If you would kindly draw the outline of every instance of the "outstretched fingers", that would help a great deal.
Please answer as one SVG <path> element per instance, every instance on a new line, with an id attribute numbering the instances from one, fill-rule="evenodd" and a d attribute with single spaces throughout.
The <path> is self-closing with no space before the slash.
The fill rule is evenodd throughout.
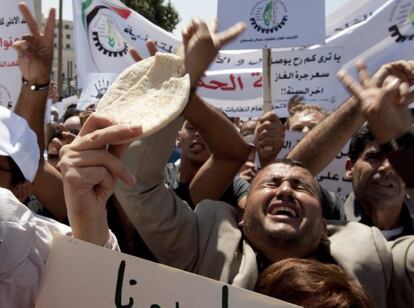
<path id="1" fill-rule="evenodd" d="M 37 38 L 40 37 L 41 34 L 40 33 L 36 22 L 26 3 L 19 3 L 19 5 L 18 6 L 22 14 L 26 21 L 30 31 L 33 36 Z"/>
<path id="2" fill-rule="evenodd" d="M 338 71 L 337 76 L 342 83 L 350 93 L 359 99 L 360 99 L 363 89 L 360 84 L 353 80 L 353 78 L 344 70 L 342 69 Z"/>
<path id="3" fill-rule="evenodd" d="M 138 62 L 142 60 L 143 59 L 136 49 L 134 48 L 129 48 L 129 50 L 128 50 L 130 55 L 136 63 L 137 62 Z"/>
<path id="4" fill-rule="evenodd" d="M 44 32 L 45 42 L 46 47 L 53 48 L 54 35 L 55 23 L 55 18 L 56 12 L 54 8 L 50 9 L 48 18 Z"/>
<path id="5" fill-rule="evenodd" d="M 371 76 L 370 76 L 364 63 L 362 60 L 358 60 L 356 64 L 358 71 L 360 82 L 364 88 L 376 87 L 375 83 L 372 80 Z"/>
<path id="6" fill-rule="evenodd" d="M 246 28 L 246 25 L 241 22 L 234 25 L 228 29 L 216 35 L 216 38 L 219 43 L 220 47 L 232 40 L 242 33 Z"/>

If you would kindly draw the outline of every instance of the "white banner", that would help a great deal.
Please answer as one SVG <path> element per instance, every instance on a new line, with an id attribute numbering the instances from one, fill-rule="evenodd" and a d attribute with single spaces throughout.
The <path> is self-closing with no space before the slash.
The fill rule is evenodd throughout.
<path id="1" fill-rule="evenodd" d="M 387 2 L 389 0 L 350 0 L 343 5 L 335 11 L 327 16 L 326 21 L 326 38 L 330 37 L 350 27 L 365 21 L 371 16 L 373 15 L 374 11 Z"/>
<path id="2" fill-rule="evenodd" d="M 78 0 L 73 0 L 74 19 L 75 23 L 76 56 L 79 83 L 85 86 L 86 79 L 89 73 L 119 73 L 134 62 L 128 53 L 128 47 L 135 47 L 143 57 L 149 56 L 148 52 L 145 46 L 145 41 L 149 38 L 156 41 L 156 45 L 159 51 L 170 52 L 175 52 L 179 42 L 173 35 L 154 25 L 143 17 L 130 9 L 118 0 L 91 0 L 86 1 Z"/>
<path id="3" fill-rule="evenodd" d="M 13 43 L 18 40 L 24 35 L 29 33 L 28 27 L 17 6 L 20 0 L 0 0 L 1 11 L 0 14 L 0 105 L 10 109 L 14 109 L 21 87 L 21 76 L 17 56 L 17 52 L 12 47 Z M 26 2 L 33 13 L 33 4 L 31 0 Z"/>
<path id="4" fill-rule="evenodd" d="M 340 61 L 318 63 L 324 72 L 329 72 L 329 77 L 319 78 L 320 83 L 315 87 L 308 86 L 308 82 L 304 80 L 292 80 L 286 89 L 284 98 L 280 98 L 281 90 L 273 96 L 273 108 L 280 116 L 287 115 L 286 104 L 288 92 L 310 90 L 307 99 L 319 102 L 330 111 L 334 109 L 347 98 L 348 94 L 337 79 L 334 73 L 342 64 L 353 68 L 356 59 L 362 55 L 366 60 L 370 71 L 374 71 L 382 65 L 395 59 L 413 59 L 414 54 L 410 51 L 414 49 L 412 37 L 414 30 L 411 20 L 414 0 L 362 1 L 359 11 L 347 5 L 345 9 L 346 18 L 330 23 L 331 34 L 341 27 L 346 29 L 328 38 L 325 46 L 312 46 L 306 49 L 313 54 L 323 56 L 325 48 L 336 48 L 341 57 Z M 144 42 L 149 37 L 155 39 L 160 51 L 174 51 L 179 43 L 178 39 L 128 9 L 117 0 L 88 0 L 82 9 L 81 0 L 74 0 L 77 55 L 77 65 L 78 73 L 83 79 L 80 84 L 86 86 L 85 79 L 89 72 L 118 73 L 132 63 L 132 59 L 123 52 L 125 46 L 134 46 L 144 57 L 147 53 Z M 256 116 L 261 112 L 262 98 L 262 89 L 258 86 L 262 67 L 261 51 L 256 50 L 248 51 L 222 51 L 210 67 L 199 87 L 198 92 L 206 101 L 226 111 L 229 116 Z M 355 25 L 351 26 L 352 19 L 362 15 L 366 15 L 365 21 L 357 20 Z M 281 58 L 274 50 L 274 62 Z M 281 72 L 274 70 L 273 75 L 281 73 L 284 77 L 283 67 Z M 298 74 L 306 74 L 306 70 L 298 70 Z M 296 70 L 289 70 L 288 74 L 294 72 L 296 77 Z M 315 93 L 323 89 L 325 93 Z M 311 91 L 316 92 L 310 97 Z M 383 5 L 375 10 L 379 5 Z"/>
<path id="5" fill-rule="evenodd" d="M 219 29 L 224 30 L 239 22 L 244 22 L 247 26 L 245 31 L 233 41 L 223 47 L 225 49 L 250 49 L 273 48 L 305 46 L 313 44 L 323 44 L 325 40 L 325 5 L 324 0 L 248 0 L 242 1 L 238 0 L 219 0 L 217 14 L 219 22 Z"/>
<path id="6" fill-rule="evenodd" d="M 56 237 L 53 242 L 47 259 L 45 281 L 37 301 L 36 308 L 48 308 L 52 307 L 67 308 L 79 307 L 120 308 L 162 308 L 172 307 L 179 308 L 279 308 L 299 307 L 294 305 L 250 291 L 228 285 L 224 283 L 124 254 L 119 253 L 68 237 Z"/>
<path id="7" fill-rule="evenodd" d="M 324 188 L 331 192 L 337 193 L 339 197 L 345 200 L 352 190 L 352 180 L 345 178 L 345 164 L 348 157 L 349 145 L 349 141 L 347 143 L 332 162 L 318 174 L 317 179 L 323 188 Z M 284 145 L 282 149 L 278 155 L 278 158 L 282 158 L 286 157 L 289 152 L 296 146 L 303 137 L 303 133 L 292 131 L 286 131 L 285 136 L 285 141 Z"/>

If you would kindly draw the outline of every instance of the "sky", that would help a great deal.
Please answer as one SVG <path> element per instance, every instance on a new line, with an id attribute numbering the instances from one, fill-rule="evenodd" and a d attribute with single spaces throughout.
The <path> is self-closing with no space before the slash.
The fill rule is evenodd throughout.
<path id="1" fill-rule="evenodd" d="M 179 13 L 181 18 L 181 21 L 174 32 L 177 34 L 181 32 L 181 30 L 191 19 L 191 17 L 197 15 L 202 19 L 207 21 L 211 19 L 216 16 L 217 4 L 217 0 L 171 0 L 171 2 L 175 7 Z M 343 4 L 351 0 L 330 0 L 326 0 L 326 15 L 332 12 Z M 63 0 L 63 18 L 67 20 L 73 20 L 72 9 L 72 0 Z M 59 0 L 42 0 L 42 10 L 44 15 L 46 15 L 50 7 L 58 8 Z M 163 0 L 166 2 L 169 0 Z M 353 1 L 359 1 L 357 0 L 352 0 Z"/>

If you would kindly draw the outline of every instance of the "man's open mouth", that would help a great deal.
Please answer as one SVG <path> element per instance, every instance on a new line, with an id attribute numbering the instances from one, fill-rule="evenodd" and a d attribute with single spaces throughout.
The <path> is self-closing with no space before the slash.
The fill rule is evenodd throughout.
<path id="1" fill-rule="evenodd" d="M 292 218 L 298 218 L 299 216 L 299 210 L 296 204 L 295 204 L 291 202 L 278 201 L 280 202 L 274 202 L 269 205 L 267 213 L 273 216 L 286 216 Z"/>

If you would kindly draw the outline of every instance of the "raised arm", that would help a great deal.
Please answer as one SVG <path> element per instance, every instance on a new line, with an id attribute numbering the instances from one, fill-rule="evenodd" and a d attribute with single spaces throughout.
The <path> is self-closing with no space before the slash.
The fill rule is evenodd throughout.
<path id="1" fill-rule="evenodd" d="M 44 33 L 40 32 L 35 21 L 26 4 L 20 3 L 19 8 L 27 22 L 31 35 L 24 35 L 21 40 L 14 43 L 13 47 L 17 50 L 20 68 L 23 80 L 21 92 L 15 110 L 15 112 L 26 119 L 32 129 L 37 135 L 40 152 L 43 153 L 45 147 L 44 134 L 45 125 L 44 121 L 44 117 L 48 93 L 53 57 L 53 40 L 55 20 L 55 10 L 51 8 Z M 37 85 L 38 89 L 32 90 Z"/>
<path id="2" fill-rule="evenodd" d="M 246 160 L 249 154 L 249 147 L 244 141 L 235 127 L 226 117 L 208 105 L 198 95 L 192 95 L 188 104 L 183 113 L 185 117 L 204 138 L 211 152 L 211 156 L 196 173 L 190 183 L 190 195 L 194 205 L 205 199 L 219 199 L 231 183 L 241 166 Z M 210 28 L 198 18 L 194 18 L 190 26 L 183 31 L 183 37 L 185 70 L 189 73 L 192 87 L 194 92 L 202 75 L 209 65 L 215 58 L 222 45 L 239 35 L 244 29 L 243 25 L 239 24 L 221 33 L 215 33 L 216 27 L 216 22 Z"/>
<path id="3" fill-rule="evenodd" d="M 358 66 L 360 73 L 360 84 L 352 80 L 351 77 L 345 74 L 342 79 L 343 83 L 352 94 L 360 99 L 362 106 L 362 111 L 374 136 L 380 147 L 389 160 L 393 167 L 406 183 L 407 191 L 413 199 L 414 177 L 414 140 L 413 119 L 410 111 L 407 107 L 414 97 L 413 93 L 409 93 L 409 87 L 414 84 L 414 72 L 413 70 L 411 76 L 407 70 L 407 75 L 397 74 L 394 76 L 388 76 L 382 80 L 384 86 L 380 87 L 374 81 L 368 74 L 362 63 Z M 410 67 L 409 61 L 399 61 L 396 65 Z"/>
<path id="4" fill-rule="evenodd" d="M 302 162 L 314 176 L 315 176 L 329 164 L 343 147 L 352 135 L 364 122 L 359 101 L 352 96 L 346 101 L 334 112 L 319 124 L 312 129 L 297 145 L 287 156 L 288 158 Z"/>
<path id="5" fill-rule="evenodd" d="M 40 32 L 35 21 L 26 4 L 20 3 L 19 7 L 27 22 L 31 35 L 25 35 L 22 39 L 14 43 L 14 48 L 18 51 L 19 64 L 22 74 L 23 82 L 20 95 L 15 110 L 16 113 L 26 119 L 30 127 L 36 134 L 41 155 L 40 156 L 39 168 L 33 183 L 33 191 L 35 195 L 53 216 L 57 219 L 63 221 L 66 217 L 66 210 L 63 192 L 62 180 L 60 173 L 43 159 L 43 154 L 45 147 L 44 133 L 45 127 L 44 119 L 49 86 L 53 55 L 53 41 L 55 18 L 55 10 L 51 8 L 44 33 Z M 32 90 L 33 87 L 37 87 L 37 90 Z"/>
<path id="6" fill-rule="evenodd" d="M 210 199 L 219 200 L 229 186 L 242 165 L 247 159 L 249 152 L 249 146 L 245 142 L 233 124 L 223 115 L 207 104 L 198 95 L 193 95 L 183 114 L 196 130 L 202 135 L 208 146 L 211 153 L 210 157 L 201 167 L 190 182 L 190 195 L 194 205 L 205 199 Z"/>
<path id="7" fill-rule="evenodd" d="M 300 161 L 305 164 L 313 175 L 317 174 L 330 163 L 352 135 L 364 122 L 365 120 L 361 107 L 361 103 L 357 97 L 352 96 L 345 102 L 334 112 L 307 134 L 292 151 L 288 154 L 288 158 Z M 411 70 L 414 62 L 404 63 L 400 61 L 383 65 L 373 77 L 373 82 L 378 85 L 382 85 L 387 76 L 392 75 L 401 77 L 408 81 L 413 80 Z M 342 80 L 347 78 L 344 71 L 340 71 L 337 76 Z M 360 77 L 363 77 L 364 72 L 360 72 Z"/>

